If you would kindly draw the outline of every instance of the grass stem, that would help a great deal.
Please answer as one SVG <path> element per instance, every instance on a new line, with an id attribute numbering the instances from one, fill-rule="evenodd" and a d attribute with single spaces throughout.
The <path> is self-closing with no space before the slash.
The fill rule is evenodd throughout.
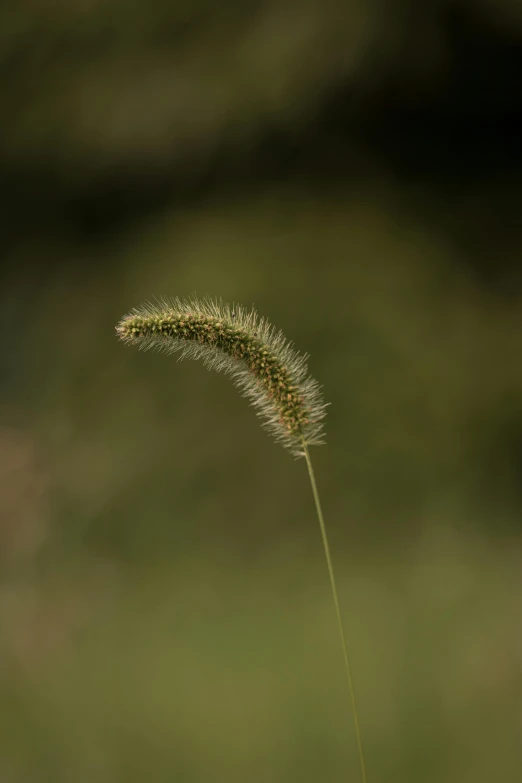
<path id="1" fill-rule="evenodd" d="M 348 654 L 345 634 L 342 621 L 333 565 L 330 550 L 326 528 L 312 464 L 307 445 L 303 437 L 302 442 L 317 512 L 327 563 L 338 623 L 341 639 L 349 689 L 358 747 L 361 771 L 361 775 L 363 783 L 367 783 L 366 767 L 362 744 L 360 728 L 352 677 Z"/>

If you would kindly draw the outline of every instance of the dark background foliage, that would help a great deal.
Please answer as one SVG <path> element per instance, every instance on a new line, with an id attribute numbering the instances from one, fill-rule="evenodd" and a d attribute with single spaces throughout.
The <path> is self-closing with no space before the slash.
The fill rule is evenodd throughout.
<path id="1" fill-rule="evenodd" d="M 0 779 L 6 783 L 36 781 L 304 781 L 356 779 L 357 759 L 326 572 L 305 469 L 269 440 L 227 379 L 158 355 L 137 353 L 116 342 L 114 326 L 123 313 L 152 296 L 206 294 L 254 305 L 311 355 L 310 366 L 331 404 L 327 421 L 328 445 L 313 452 L 340 580 L 371 781 L 514 781 L 521 767 L 522 638 L 520 630 L 522 470 L 521 267 L 522 4 L 516 0 L 323 0 L 197 1 L 72 0 L 41 3 L 4 4 L 0 14 L 1 326 L 5 345 L 0 399 L 0 688 L 1 694 Z"/>

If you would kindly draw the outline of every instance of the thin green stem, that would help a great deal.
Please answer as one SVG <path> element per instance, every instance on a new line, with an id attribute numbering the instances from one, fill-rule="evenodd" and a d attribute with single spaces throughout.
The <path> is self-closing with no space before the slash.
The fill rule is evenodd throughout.
<path id="1" fill-rule="evenodd" d="M 342 645 L 355 727 L 360 760 L 361 774 L 363 783 L 367 783 L 366 767 L 362 744 L 360 728 L 351 671 L 348 654 L 346 640 L 341 615 L 337 590 L 333 566 L 325 523 L 314 473 L 307 445 L 303 437 L 302 442 L 319 521 L 333 595 Z"/>

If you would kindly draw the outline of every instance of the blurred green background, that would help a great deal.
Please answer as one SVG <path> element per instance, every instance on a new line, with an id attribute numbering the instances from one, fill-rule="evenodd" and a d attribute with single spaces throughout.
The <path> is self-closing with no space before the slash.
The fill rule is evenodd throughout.
<path id="1" fill-rule="evenodd" d="M 196 293 L 254 305 L 311 356 L 310 372 L 322 382 L 329 407 L 326 446 L 313 453 L 337 570 L 371 783 L 508 783 L 522 778 L 522 282 L 520 255 L 522 244 L 522 4 L 517 0 L 258 0 L 170 0 L 72 0 L 41 3 L 19 0 L 0 11 L 0 182 L 2 197 L 0 320 L 4 343 L 0 397 L 0 783 L 227 782 L 359 781 L 357 754 L 333 606 L 306 468 L 270 440 L 229 380 L 192 363 L 127 349 L 115 339 L 114 326 L 123 314 L 146 299 Z"/>

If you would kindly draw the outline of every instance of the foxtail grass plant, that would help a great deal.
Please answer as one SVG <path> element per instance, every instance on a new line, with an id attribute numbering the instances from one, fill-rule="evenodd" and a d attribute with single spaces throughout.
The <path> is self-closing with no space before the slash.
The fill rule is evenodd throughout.
<path id="1" fill-rule="evenodd" d="M 309 446 L 323 444 L 323 422 L 326 411 L 319 384 L 308 373 L 307 356 L 299 353 L 281 332 L 277 330 L 254 310 L 249 311 L 240 306 L 229 306 L 220 301 L 191 299 L 184 301 L 176 299 L 144 304 L 122 318 L 115 330 L 122 341 L 145 350 L 155 349 L 168 353 L 178 352 L 181 358 L 202 359 L 207 368 L 229 373 L 235 384 L 251 402 L 268 431 L 297 458 L 304 458 L 306 462 L 322 537 L 341 641 L 355 727 L 363 783 L 368 783 L 351 671 L 329 543 L 310 454 Z"/>

